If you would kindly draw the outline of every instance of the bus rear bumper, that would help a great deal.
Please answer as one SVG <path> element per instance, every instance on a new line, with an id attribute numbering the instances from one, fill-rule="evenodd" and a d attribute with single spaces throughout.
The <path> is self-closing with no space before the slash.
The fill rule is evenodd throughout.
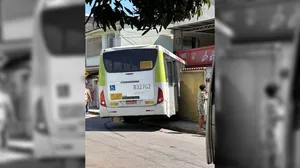
<path id="1" fill-rule="evenodd" d="M 161 115 L 165 115 L 170 117 L 166 109 L 166 102 L 164 102 L 162 103 L 157 105 L 149 106 L 131 107 L 114 108 L 110 107 L 100 107 L 100 117 L 104 118 L 107 117 L 115 117 L 134 116 L 142 116 Z"/>
<path id="2" fill-rule="evenodd" d="M 35 134 L 34 147 L 33 152 L 34 158 L 38 159 L 42 159 L 63 158 L 77 158 L 84 157 L 85 155 L 84 136 L 82 137 L 75 137 L 77 138 L 71 137 L 63 137 L 65 138 L 59 137 L 54 137 L 46 136 L 38 134 Z"/>

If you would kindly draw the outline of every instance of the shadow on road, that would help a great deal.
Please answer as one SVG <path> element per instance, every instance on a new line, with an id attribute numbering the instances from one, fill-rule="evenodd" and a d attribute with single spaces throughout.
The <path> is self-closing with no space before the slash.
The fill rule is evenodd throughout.
<path id="1" fill-rule="evenodd" d="M 62 168 L 61 164 L 60 163 L 55 161 L 51 162 L 42 162 L 35 160 L 28 160 L 24 161 L 19 161 L 8 163 L 1 165 L 0 164 L 1 168 L 17 168 L 21 167 L 28 168 L 36 167 L 41 168 Z"/>
<path id="2" fill-rule="evenodd" d="M 42 160 L 36 160 L 32 159 L 30 160 L 16 161 L 9 163 L 4 164 L 0 164 L 0 167 L 3 168 L 34 168 L 32 167 L 41 168 L 66 168 L 71 167 L 64 164 L 63 160 L 56 159 Z M 84 167 L 85 163 L 85 159 L 79 159 L 77 164 L 74 166 L 73 164 L 72 168 L 82 167 Z"/>
<path id="3" fill-rule="evenodd" d="M 207 137 L 204 135 L 192 135 L 195 137 Z"/>
<path id="4" fill-rule="evenodd" d="M 170 134 L 184 134 L 181 132 L 177 132 L 173 131 L 175 132 L 165 132 L 163 133 Z"/>
<path id="5" fill-rule="evenodd" d="M 159 130 L 162 128 L 156 127 L 140 124 L 130 124 L 119 122 L 121 123 L 115 123 L 109 118 L 101 118 L 97 116 L 94 117 L 92 117 L 86 118 L 86 130 L 87 132 L 94 131 L 101 131 L 106 132 L 110 131 L 121 132 L 154 132 Z"/>

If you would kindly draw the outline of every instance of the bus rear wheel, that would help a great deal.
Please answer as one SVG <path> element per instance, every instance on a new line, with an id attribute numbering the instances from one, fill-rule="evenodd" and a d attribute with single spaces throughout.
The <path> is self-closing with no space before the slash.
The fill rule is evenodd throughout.
<path id="1" fill-rule="evenodd" d="M 129 116 L 131 117 L 127 116 L 129 117 L 123 117 L 124 124 L 125 123 L 136 124 L 140 123 L 139 122 L 140 117 L 134 116 Z"/>

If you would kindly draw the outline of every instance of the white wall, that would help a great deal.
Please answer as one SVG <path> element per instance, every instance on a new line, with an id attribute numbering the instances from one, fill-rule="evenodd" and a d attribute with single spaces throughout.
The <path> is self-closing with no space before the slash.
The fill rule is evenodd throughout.
<path id="1" fill-rule="evenodd" d="M 164 47 L 170 51 L 173 52 L 173 35 L 169 29 L 165 30 L 162 30 L 158 35 L 156 31 L 157 30 L 152 30 L 143 36 L 142 35 L 143 31 L 138 31 L 135 29 L 131 29 L 131 27 L 124 27 L 126 28 L 118 32 L 106 32 L 102 34 L 102 47 L 103 49 L 108 48 L 107 43 L 108 45 L 108 40 L 107 35 L 113 33 L 115 33 L 114 44 L 114 46 L 118 46 L 139 45 L 160 45 Z M 96 56 L 90 57 L 89 56 L 86 60 L 87 66 L 98 66 L 99 64 L 99 55 Z"/>
<path id="2" fill-rule="evenodd" d="M 98 66 L 99 64 L 100 55 L 97 56 L 89 57 L 86 59 L 86 62 L 87 66 Z"/>
<path id="3" fill-rule="evenodd" d="M 146 34 L 143 36 L 142 37 L 143 31 L 137 31 L 136 29 L 132 29 L 129 27 L 125 27 L 125 29 L 123 30 L 121 30 L 120 35 L 121 46 L 134 45 L 160 45 L 164 47 L 170 51 L 173 52 L 173 35 L 171 32 L 171 30 L 165 30 L 163 29 L 158 35 L 156 31 L 157 30 L 151 30 Z"/>

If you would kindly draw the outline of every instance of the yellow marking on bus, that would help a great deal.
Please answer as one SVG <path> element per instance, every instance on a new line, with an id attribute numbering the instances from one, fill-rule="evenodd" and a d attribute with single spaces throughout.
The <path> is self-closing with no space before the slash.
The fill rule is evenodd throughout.
<path id="1" fill-rule="evenodd" d="M 153 65 L 152 61 L 141 61 L 140 64 L 140 69 L 150 69 L 154 66 Z"/>
<path id="2" fill-rule="evenodd" d="M 166 70 L 165 72 L 164 60 L 163 51 L 159 51 L 158 54 L 157 61 L 155 67 L 155 82 L 157 83 L 166 82 L 166 72 L 165 74 Z"/>
<path id="3" fill-rule="evenodd" d="M 98 81 L 98 85 L 101 86 L 105 86 L 106 84 L 106 71 L 104 66 L 103 57 L 101 54 L 100 59 L 99 70 Z"/>
<path id="4" fill-rule="evenodd" d="M 145 104 L 150 105 L 154 104 L 154 101 L 145 101 Z"/>
<path id="5" fill-rule="evenodd" d="M 121 100 L 123 96 L 122 97 L 122 93 L 112 93 L 114 94 L 110 94 L 110 99 L 113 100 Z"/>
<path id="6" fill-rule="evenodd" d="M 112 102 L 111 101 L 110 106 L 118 106 L 120 104 L 117 102 Z"/>

